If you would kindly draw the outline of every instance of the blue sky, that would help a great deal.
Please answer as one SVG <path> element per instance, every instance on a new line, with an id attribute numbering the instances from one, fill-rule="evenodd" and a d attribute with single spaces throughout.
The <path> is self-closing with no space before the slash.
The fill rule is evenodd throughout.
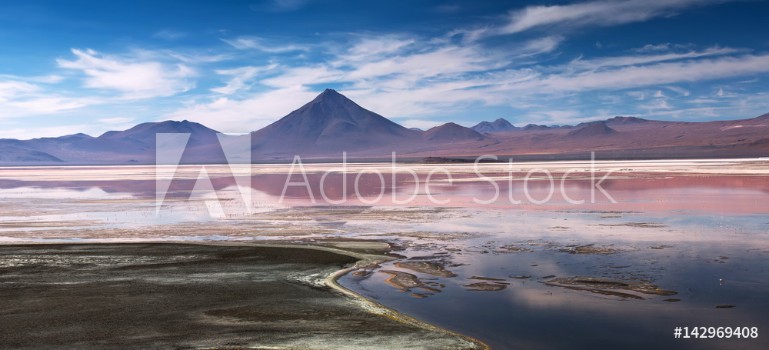
<path id="1" fill-rule="evenodd" d="M 769 1 L 690 0 L 544 1 L 353 1 L 331 0 L 198 1 L 27 1 L 0 1 L 0 137 L 28 138 L 85 132 L 94 135 L 148 121 L 189 119 L 232 134 L 257 130 L 304 104 L 327 87 L 335 88 L 363 106 L 406 126 L 426 128 L 451 120 L 468 126 L 503 116 L 515 124 L 571 124 L 621 115 L 684 121 L 748 118 L 769 112 L 769 33 L 766 29 Z"/>

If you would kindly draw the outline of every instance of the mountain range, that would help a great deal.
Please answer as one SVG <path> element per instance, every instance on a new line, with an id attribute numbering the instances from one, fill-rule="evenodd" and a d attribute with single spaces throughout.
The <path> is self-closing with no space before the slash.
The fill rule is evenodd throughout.
<path id="1" fill-rule="evenodd" d="M 347 151 L 348 157 L 363 160 L 387 159 L 392 152 L 398 152 L 399 159 L 420 159 L 428 157 L 469 157 L 488 154 L 519 159 L 585 159 L 592 152 L 605 159 L 701 158 L 716 157 L 756 157 L 769 156 L 769 114 L 750 119 L 706 122 L 685 122 L 650 120 L 633 117 L 619 117 L 567 126 L 527 125 L 519 128 L 502 118 L 489 122 L 482 122 L 470 128 L 449 122 L 425 131 L 407 128 L 362 107 L 334 90 L 327 89 L 310 102 L 273 123 L 248 135 L 226 136 L 201 124 L 187 121 L 169 121 L 140 124 L 125 131 L 111 131 L 97 137 L 81 134 L 26 140 L 0 139 L 0 164 L 11 165 L 38 164 L 146 164 L 155 162 L 155 142 L 157 133 L 189 133 L 190 138 L 182 159 L 186 163 L 221 163 L 226 161 L 220 142 L 244 142 L 251 145 L 252 162 L 290 161 L 296 155 L 315 160 L 337 160 Z"/>

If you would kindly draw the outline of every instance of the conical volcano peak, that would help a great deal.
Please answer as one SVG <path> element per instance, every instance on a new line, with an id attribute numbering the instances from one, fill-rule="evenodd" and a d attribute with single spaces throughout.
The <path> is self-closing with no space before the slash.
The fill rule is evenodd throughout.
<path id="1" fill-rule="evenodd" d="M 339 112 L 340 110 L 359 109 L 364 109 L 350 99 L 333 89 L 326 89 L 311 101 L 304 106 L 308 108 L 321 108 L 327 113 L 331 111 Z"/>
<path id="2" fill-rule="evenodd" d="M 329 88 L 330 89 L 326 89 L 321 93 L 317 96 L 315 100 L 323 100 L 340 99 L 349 100 L 349 99 L 337 91 Z"/>
<path id="3" fill-rule="evenodd" d="M 290 152 L 306 154 L 322 151 L 344 151 L 351 147 L 358 149 L 381 147 L 387 145 L 398 144 L 416 137 L 418 133 L 410 130 L 362 107 L 333 89 L 326 89 L 310 102 L 270 125 L 254 133 L 257 145 L 270 145 L 261 149 L 264 152 Z"/>

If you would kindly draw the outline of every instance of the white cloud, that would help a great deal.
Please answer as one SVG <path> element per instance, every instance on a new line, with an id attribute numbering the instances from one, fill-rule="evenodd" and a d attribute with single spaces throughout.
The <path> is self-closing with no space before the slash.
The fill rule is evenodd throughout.
<path id="1" fill-rule="evenodd" d="M 719 88 L 715 93 L 716 96 L 720 98 L 735 98 L 740 96 L 741 94 L 737 93 L 737 92 L 725 90 L 724 87 L 719 87 Z M 728 90 L 732 87 L 727 87 Z"/>
<path id="2" fill-rule="evenodd" d="M 221 39 L 222 41 L 239 50 L 256 50 L 271 53 L 283 53 L 309 50 L 309 48 L 305 46 L 293 44 L 277 44 L 267 43 L 265 39 L 254 37 L 240 37 L 233 39 Z"/>
<path id="3" fill-rule="evenodd" d="M 364 53 L 362 48 L 374 44 L 368 40 L 361 41 L 350 49 L 337 51 L 337 57 L 328 64 L 318 64 L 307 66 L 283 67 L 280 73 L 258 81 L 259 85 L 275 89 L 276 95 L 291 102 L 289 106 L 296 108 L 314 96 L 309 87 L 325 84 L 344 84 L 350 86 L 343 92 L 365 107 L 389 117 L 419 116 L 446 110 L 453 106 L 480 101 L 484 102 L 496 97 L 486 95 L 481 91 L 462 91 L 475 86 L 476 80 L 464 76 L 470 73 L 477 74 L 498 65 L 500 61 L 489 55 L 484 55 L 473 47 L 465 48 L 451 46 L 428 48 L 418 52 L 409 52 L 405 49 L 409 44 L 409 40 L 397 41 L 387 39 L 378 51 L 382 56 L 362 59 Z M 180 115 L 211 113 L 223 116 L 220 120 L 233 118 L 233 110 L 249 110 L 250 118 L 257 120 L 251 125 L 264 124 L 258 120 L 272 120 L 288 113 L 291 109 L 279 107 L 275 99 L 266 98 L 264 94 L 253 94 L 234 98 L 212 100 L 183 110 Z M 234 93 L 249 85 L 245 82 L 259 74 L 252 69 L 222 72 L 235 76 L 226 86 L 215 89 L 221 93 Z M 255 129 L 229 130 L 229 132 L 241 132 Z M 263 108 L 258 103 L 270 104 Z M 359 53 L 348 56 L 348 52 Z M 284 92 L 293 91 L 290 96 Z"/>
<path id="4" fill-rule="evenodd" d="M 32 77 L 28 80 L 31 81 L 46 84 L 55 84 L 60 82 L 64 80 L 64 76 L 52 74 L 50 75 Z"/>
<path id="5" fill-rule="evenodd" d="M 83 72 L 86 87 L 120 92 L 123 98 L 132 99 L 138 99 L 169 96 L 184 92 L 194 87 L 194 82 L 190 79 L 197 74 L 192 68 L 184 64 L 169 64 L 156 61 L 143 61 L 135 59 L 103 55 L 93 50 L 87 50 L 71 49 L 72 53 L 76 56 L 75 60 L 56 59 L 59 67 Z"/>
<path id="6" fill-rule="evenodd" d="M 668 99 L 662 98 L 656 98 L 652 100 L 638 106 L 638 108 L 645 110 L 653 111 L 658 110 L 669 110 L 674 108 L 669 104 Z"/>
<path id="7" fill-rule="evenodd" d="M 465 90 L 475 84 L 471 80 L 428 84 L 420 87 L 380 90 L 374 87 L 366 87 L 355 90 L 348 90 L 343 92 L 362 106 L 388 117 L 407 117 L 430 116 L 438 114 L 443 114 L 449 111 L 464 110 L 475 104 L 500 104 L 505 102 L 498 94 L 488 93 L 482 89 L 476 90 Z"/>
<path id="8" fill-rule="evenodd" d="M 769 54 L 763 55 L 746 55 L 738 57 L 724 57 L 713 59 L 690 60 L 678 62 L 659 63 L 639 66 L 628 66 L 598 71 L 580 71 L 561 74 L 539 75 L 532 79 L 512 86 L 515 90 L 532 91 L 543 93 L 561 91 L 574 91 L 578 92 L 601 89 L 624 89 L 648 86 L 663 85 L 685 82 L 695 82 L 769 72 Z"/>
<path id="9" fill-rule="evenodd" d="M 216 73 L 220 75 L 230 76 L 231 78 L 225 86 L 210 89 L 212 91 L 227 95 L 236 93 L 249 87 L 250 83 L 255 77 L 261 73 L 273 70 L 279 66 L 276 64 L 271 64 L 271 65 L 259 67 L 253 66 L 249 66 L 231 69 L 221 70 L 216 70 Z"/>
<path id="10" fill-rule="evenodd" d="M 283 73 L 277 76 L 261 80 L 260 83 L 275 88 L 282 89 L 305 85 L 320 84 L 343 81 L 349 81 L 344 76 L 344 72 L 322 65 L 314 65 L 312 66 L 302 66 L 290 68 L 286 68 Z"/>
<path id="11" fill-rule="evenodd" d="M 629 91 L 628 90 L 627 95 L 630 96 L 635 99 L 641 101 L 646 99 L 646 95 L 645 92 L 641 91 Z"/>
<path id="12" fill-rule="evenodd" d="M 194 65 L 200 64 L 215 63 L 224 61 L 229 60 L 233 58 L 233 56 L 226 54 L 218 54 L 196 53 L 183 53 L 172 51 L 167 51 L 169 52 L 164 52 L 167 56 L 177 60 L 183 63 Z"/>
<path id="13" fill-rule="evenodd" d="M 633 51 L 638 52 L 645 53 L 650 52 L 667 51 L 671 49 L 671 43 L 663 43 L 661 44 L 647 44 L 640 48 L 633 49 Z"/>
<path id="14" fill-rule="evenodd" d="M 50 114 L 56 113 L 69 110 L 78 109 L 93 104 L 97 103 L 97 101 L 84 98 L 68 98 L 55 96 L 39 96 L 11 101 L 5 103 L 6 111 L 17 116 L 31 115 Z"/>
<path id="15" fill-rule="evenodd" d="M 365 63 L 357 67 L 353 71 L 346 75 L 350 80 L 365 79 L 394 75 L 409 79 L 423 79 L 427 77 L 434 77 L 462 73 L 482 71 L 492 68 L 495 64 L 490 58 L 471 48 L 463 47 L 444 47 L 433 51 L 392 58 L 369 63 Z"/>
<path id="16" fill-rule="evenodd" d="M 666 42 L 668 43 L 652 44 L 647 44 L 641 47 L 631 49 L 630 51 L 641 53 L 655 53 L 668 51 L 683 50 L 690 50 L 695 46 L 692 44 L 677 44 Z"/>
<path id="17" fill-rule="evenodd" d="M 376 37 L 364 37 L 344 52 L 344 62 L 357 62 L 374 59 L 380 60 L 387 56 L 403 53 L 404 49 L 408 48 L 417 42 L 411 38 L 400 38 L 393 36 L 388 36 L 382 37 L 378 36 Z"/>
<path id="18" fill-rule="evenodd" d="M 0 74 L 0 78 L 5 79 L 8 81 L 19 81 L 31 83 L 42 84 L 55 84 L 60 82 L 65 79 L 60 75 L 53 74 L 38 76 L 23 77 L 15 75 L 5 74 Z"/>
<path id="19" fill-rule="evenodd" d="M 465 43 L 473 43 L 480 40 L 490 36 L 498 34 L 496 27 L 484 26 L 483 27 L 473 28 L 462 28 L 456 29 L 450 32 L 446 36 L 449 38 L 460 38 Z"/>
<path id="20" fill-rule="evenodd" d="M 742 51 L 737 49 L 717 47 L 712 47 L 699 51 L 695 50 L 677 53 L 643 54 L 619 56 L 612 56 L 586 60 L 580 58 L 573 61 L 565 68 L 572 70 L 597 70 L 615 67 L 619 67 L 639 65 L 644 65 L 654 63 L 708 57 L 723 56 L 738 53 Z"/>
<path id="21" fill-rule="evenodd" d="M 40 91 L 40 88 L 36 85 L 25 82 L 13 81 L 0 81 L 0 102 L 8 101 L 16 98 L 22 95 Z"/>
<path id="22" fill-rule="evenodd" d="M 558 47 L 564 39 L 559 36 L 548 36 L 539 39 L 535 39 L 524 43 L 523 44 L 517 53 L 517 55 L 522 56 L 532 56 L 551 52 L 558 48 Z"/>
<path id="23" fill-rule="evenodd" d="M 611 26 L 629 23 L 645 21 L 657 17 L 674 15 L 680 10 L 690 7 L 722 2 L 718 0 L 621 0 L 615 1 L 600 0 L 564 5 L 538 6 L 530 6 L 520 10 L 514 11 L 509 14 L 509 22 L 498 31 L 505 34 L 517 33 L 540 27 L 553 26 L 584 27 L 589 26 Z"/>
<path id="24" fill-rule="evenodd" d="M 41 86 L 24 81 L 12 80 L 0 81 L 0 108 L 3 112 L 0 116 L 3 119 L 7 119 L 32 115 L 51 114 L 83 107 L 93 104 L 98 103 L 97 99 L 87 98 L 73 98 L 62 96 L 56 93 L 50 92 Z"/>
<path id="25" fill-rule="evenodd" d="M 188 120 L 198 122 L 224 133 L 242 133 L 256 130 L 297 109 L 315 97 L 316 93 L 310 91 L 300 86 L 293 86 L 250 95 L 250 96 L 237 100 L 224 97 L 217 98 L 212 101 L 204 103 L 196 103 L 172 113 L 165 115 L 163 119 Z"/>
<path id="26" fill-rule="evenodd" d="M 666 86 L 665 88 L 669 90 L 677 93 L 682 96 L 687 97 L 691 94 L 689 90 L 676 86 Z"/>

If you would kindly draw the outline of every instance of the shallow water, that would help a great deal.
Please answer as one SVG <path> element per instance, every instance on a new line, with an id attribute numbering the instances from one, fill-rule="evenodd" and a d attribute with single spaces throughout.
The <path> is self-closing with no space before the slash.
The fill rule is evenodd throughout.
<path id="1" fill-rule="evenodd" d="M 675 326 L 712 326 L 747 325 L 765 329 L 769 325 L 764 312 L 769 309 L 769 288 L 766 277 L 769 260 L 765 237 L 747 237 L 744 242 L 734 239 L 738 234 L 727 233 L 720 237 L 717 231 L 702 234 L 704 239 L 676 239 L 673 234 L 663 234 L 657 242 L 648 234 L 637 240 L 623 234 L 609 236 L 593 233 L 575 236 L 547 233 L 545 238 L 535 239 L 525 232 L 520 237 L 514 232 L 453 242 L 463 250 L 431 261 L 443 261 L 457 277 L 441 278 L 386 264 L 381 269 L 405 271 L 446 285 L 425 298 L 414 298 L 411 292 L 401 292 L 385 282 L 386 275 L 378 272 L 363 281 L 349 274 L 342 280 L 343 285 L 384 304 L 406 312 L 424 320 L 480 338 L 496 348 L 564 348 L 587 347 L 610 348 L 732 348 L 763 349 L 768 343 L 764 340 L 673 340 L 672 333 Z M 643 295 L 644 301 L 544 285 L 549 277 L 589 276 L 623 280 L 647 280 L 667 290 L 678 291 L 674 296 Z M 503 291 L 473 291 L 464 286 L 474 282 L 473 276 L 497 278 L 510 284 Z M 613 254 L 571 254 L 560 250 L 569 245 L 587 243 L 618 249 Z M 444 250 L 439 245 L 434 249 L 420 249 L 404 254 L 410 257 L 425 257 Z M 528 251 L 506 252 L 498 248 L 512 242 Z M 717 305 L 736 305 L 732 309 L 716 309 Z M 683 236 L 692 227 L 687 227 L 674 234 Z M 744 233 L 739 234 L 765 236 L 766 232 Z M 670 298 L 681 299 L 676 302 L 663 301 Z M 576 220 L 565 214 L 568 222 Z"/>
<path id="2" fill-rule="evenodd" d="M 0 169 L 0 242 L 185 240 L 190 241 L 232 240 L 243 241 L 284 240 L 303 242 L 346 239 L 382 240 L 391 243 L 403 258 L 372 270 L 368 277 L 346 275 L 341 284 L 406 314 L 482 339 L 496 348 L 724 348 L 769 349 L 769 338 L 760 335 L 769 328 L 769 280 L 765 271 L 769 268 L 769 182 L 766 164 L 726 161 L 653 163 L 649 162 L 602 163 L 594 175 L 582 168 L 561 185 L 556 179 L 552 199 L 540 205 L 535 202 L 549 196 L 550 182 L 546 176 L 524 183 L 528 169 L 550 169 L 557 180 L 573 163 L 522 164 L 511 174 L 504 165 L 483 167 L 481 179 L 468 166 L 445 166 L 447 173 L 434 173 L 431 186 L 423 186 L 431 171 L 441 166 L 413 166 L 417 179 L 401 172 L 393 178 L 382 165 L 355 165 L 341 173 L 332 173 L 320 187 L 323 172 L 340 165 L 308 165 L 310 191 L 300 185 L 284 190 L 288 166 L 255 166 L 250 177 L 241 169 L 233 176 L 228 167 L 210 167 L 211 191 L 195 187 L 196 167 L 179 168 L 159 211 L 156 205 L 156 174 L 150 167 L 96 167 L 65 169 Z M 577 276 L 649 283 L 678 294 L 665 296 L 634 293 L 639 299 L 616 293 L 600 293 L 548 285 L 552 279 Z M 759 327 L 759 339 L 672 339 L 674 326 Z M 383 270 L 411 273 L 426 286 L 404 291 L 389 283 Z M 457 276 L 436 276 L 394 265 L 405 260 L 429 262 Z M 357 171 L 385 170 L 385 185 L 372 172 L 360 176 L 359 195 L 343 191 L 343 178 L 352 187 Z M 590 175 L 600 177 L 616 169 L 602 185 L 613 199 L 596 191 Z M 465 285 L 483 282 L 505 287 L 497 291 L 474 291 Z M 497 184 L 501 196 L 485 205 L 472 199 L 491 199 Z M 243 179 L 248 178 L 248 195 L 243 197 Z M 586 203 L 573 205 L 567 199 L 584 199 Z M 251 200 L 251 208 L 241 205 L 244 198 Z M 397 203 L 415 193 L 412 202 Z M 371 204 L 381 192 L 381 201 Z M 322 200 L 323 194 L 336 204 Z M 514 204 L 509 196 L 523 203 Z"/>

